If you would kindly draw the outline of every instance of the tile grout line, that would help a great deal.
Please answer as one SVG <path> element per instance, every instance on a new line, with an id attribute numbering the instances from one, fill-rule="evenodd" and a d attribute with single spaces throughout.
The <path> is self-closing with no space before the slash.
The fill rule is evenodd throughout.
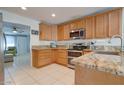
<path id="1" fill-rule="evenodd" d="M 31 76 L 28 72 L 24 70 L 34 81 L 37 81 L 35 82 L 39 84 L 39 82 Z"/>
<path id="2" fill-rule="evenodd" d="M 13 82 L 16 86 L 16 84 L 14 80 L 11 75 L 9 70 L 7 66 L 8 73 L 10 77 L 10 78 Z"/>

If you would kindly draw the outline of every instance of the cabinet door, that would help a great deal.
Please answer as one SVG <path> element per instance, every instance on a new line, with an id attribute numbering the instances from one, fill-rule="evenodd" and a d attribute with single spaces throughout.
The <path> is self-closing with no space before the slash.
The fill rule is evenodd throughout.
<path id="1" fill-rule="evenodd" d="M 106 38 L 108 35 L 108 13 L 104 13 L 106 14 L 102 14 L 96 15 L 95 19 L 96 25 L 95 34 L 95 38 Z"/>
<path id="2" fill-rule="evenodd" d="M 77 21 L 77 29 L 85 28 L 85 19 L 81 20 L 83 19 L 81 19 Z"/>
<path id="3" fill-rule="evenodd" d="M 56 42 L 57 38 L 57 25 L 52 25 L 51 30 L 52 35 L 50 36 L 52 36 L 52 40 L 55 40 Z"/>
<path id="4" fill-rule="evenodd" d="M 92 17 L 87 17 L 86 20 L 86 39 L 90 39 L 94 37 L 95 24 L 95 18 L 91 16 Z"/>
<path id="5" fill-rule="evenodd" d="M 64 26 L 62 25 L 60 25 L 58 26 L 57 37 L 59 41 L 64 40 Z"/>
<path id="6" fill-rule="evenodd" d="M 56 58 L 57 52 L 57 50 L 56 49 L 52 49 L 51 55 L 53 64 L 55 62 L 57 62 Z"/>
<path id="7" fill-rule="evenodd" d="M 40 26 L 40 32 L 39 36 L 40 40 L 51 40 L 51 32 L 50 25 L 42 23 L 43 24 L 40 24 L 39 28 Z"/>
<path id="8" fill-rule="evenodd" d="M 47 39 L 45 40 L 52 40 L 52 33 L 51 28 L 52 30 L 51 25 L 47 25 L 46 35 Z"/>
<path id="9" fill-rule="evenodd" d="M 67 25 L 64 25 L 64 40 L 69 40 L 70 39 L 69 35 L 70 31 L 70 27 L 69 24 L 65 24 Z"/>
<path id="10" fill-rule="evenodd" d="M 65 58 L 58 58 L 57 61 L 57 63 L 62 65 L 67 66 L 68 62 L 69 61 Z"/>
<path id="11" fill-rule="evenodd" d="M 67 50 L 63 50 L 59 49 L 57 51 L 57 56 L 58 54 L 57 59 L 57 63 L 63 65 L 67 66 L 68 62 L 67 54 Z"/>
<path id="12" fill-rule="evenodd" d="M 72 30 L 77 29 L 77 22 L 75 21 L 73 22 L 71 22 L 70 25 L 70 29 Z"/>
<path id="13" fill-rule="evenodd" d="M 44 24 L 40 24 L 39 27 L 40 32 L 39 37 L 40 40 L 46 40 L 46 36 L 47 26 Z"/>
<path id="14" fill-rule="evenodd" d="M 32 63 L 34 67 L 37 67 L 38 63 L 38 51 L 32 49 Z"/>
<path id="15" fill-rule="evenodd" d="M 122 10 L 120 9 L 116 10 L 114 10 L 110 12 L 109 13 L 109 37 L 112 37 L 113 35 L 120 34 L 121 30 L 121 14 Z"/>

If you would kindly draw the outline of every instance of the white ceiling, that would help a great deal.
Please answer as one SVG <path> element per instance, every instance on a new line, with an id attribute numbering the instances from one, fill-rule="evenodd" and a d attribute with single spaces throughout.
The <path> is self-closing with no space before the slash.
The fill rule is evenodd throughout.
<path id="1" fill-rule="evenodd" d="M 19 7 L 1 7 L 0 9 L 8 11 L 16 14 L 19 15 L 27 17 L 40 21 L 44 21 L 49 23 L 56 24 L 62 23 L 66 21 L 71 20 L 78 18 L 94 13 L 102 11 L 109 9 L 112 9 L 109 7 L 28 7 L 26 11 L 23 10 Z M 50 15 L 53 13 L 57 14 L 56 15 L 56 17 L 54 18 Z"/>

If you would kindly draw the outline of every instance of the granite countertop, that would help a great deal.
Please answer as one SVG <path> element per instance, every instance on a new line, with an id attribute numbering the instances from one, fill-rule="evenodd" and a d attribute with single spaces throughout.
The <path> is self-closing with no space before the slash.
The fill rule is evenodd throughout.
<path id="1" fill-rule="evenodd" d="M 60 47 L 52 48 L 48 46 L 43 47 L 39 46 L 33 46 L 32 49 L 34 50 L 38 50 L 51 49 L 68 49 L 65 47 Z"/>
<path id="2" fill-rule="evenodd" d="M 34 50 L 40 50 L 51 49 L 68 49 L 66 48 L 31 48 Z"/>
<path id="3" fill-rule="evenodd" d="M 95 69 L 99 71 L 102 71 L 110 73 L 117 75 L 119 75 L 124 76 L 124 57 L 123 53 L 122 55 L 112 55 L 102 54 L 98 54 L 93 52 L 88 54 L 87 54 L 77 58 L 73 59 L 72 62 L 76 64 L 80 64 L 81 66 L 86 67 L 90 69 Z"/>

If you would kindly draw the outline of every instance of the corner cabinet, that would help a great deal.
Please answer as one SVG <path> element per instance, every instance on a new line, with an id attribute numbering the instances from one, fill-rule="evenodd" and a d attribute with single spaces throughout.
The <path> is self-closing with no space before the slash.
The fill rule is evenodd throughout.
<path id="1" fill-rule="evenodd" d="M 59 49 L 56 48 L 52 49 L 32 49 L 32 63 L 34 67 L 39 68 L 52 63 L 56 63 L 66 66 L 68 65 L 68 54 L 67 49 Z"/>
<path id="2" fill-rule="evenodd" d="M 41 40 L 47 40 L 51 41 L 52 40 L 57 40 L 57 25 L 53 25 L 44 23 L 41 23 L 39 26 L 40 31 L 39 38 Z"/>
<path id="3" fill-rule="evenodd" d="M 112 37 L 113 35 L 120 34 L 121 30 L 121 26 L 122 22 L 121 24 L 122 17 L 121 19 L 122 15 L 122 9 L 119 9 L 111 11 L 109 13 L 109 35 L 108 33 L 109 37 Z"/>

